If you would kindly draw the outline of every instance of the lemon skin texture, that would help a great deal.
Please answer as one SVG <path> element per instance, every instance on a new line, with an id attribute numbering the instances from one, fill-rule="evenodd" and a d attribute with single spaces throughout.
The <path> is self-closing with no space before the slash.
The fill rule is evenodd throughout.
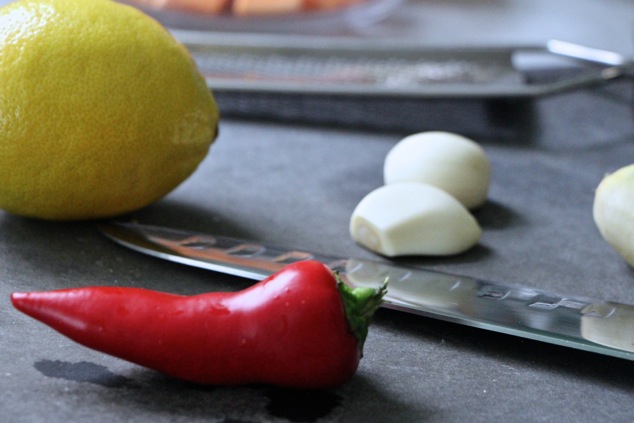
<path id="1" fill-rule="evenodd" d="M 158 23 L 134 8 L 108 0 L 21 0 L 0 9 L 0 208 L 12 214 L 51 220 L 78 220 L 111 217 L 139 209 L 163 197 L 191 175 L 206 156 L 216 136 L 219 117 L 217 106 L 211 93 L 187 50 Z"/>

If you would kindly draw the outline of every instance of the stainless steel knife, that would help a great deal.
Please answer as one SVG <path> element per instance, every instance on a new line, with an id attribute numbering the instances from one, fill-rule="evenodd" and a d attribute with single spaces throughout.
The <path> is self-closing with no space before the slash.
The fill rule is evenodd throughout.
<path id="1" fill-rule="evenodd" d="M 233 238 L 134 223 L 112 223 L 100 225 L 100 229 L 108 237 L 120 244 L 140 252 L 171 261 L 256 280 L 261 280 L 293 262 L 310 259 L 321 261 L 338 272 L 349 285 L 377 287 L 388 277 L 388 291 L 384 299 L 384 307 L 502 333 L 625 359 L 634 360 L 634 306 L 612 302 L 567 297 L 530 288 L 506 285 L 468 277 L 362 259 L 336 257 L 274 246 Z"/>

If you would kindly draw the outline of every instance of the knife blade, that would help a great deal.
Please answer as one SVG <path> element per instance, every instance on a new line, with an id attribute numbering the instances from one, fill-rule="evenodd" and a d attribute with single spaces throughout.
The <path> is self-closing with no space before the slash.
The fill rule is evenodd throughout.
<path id="1" fill-rule="evenodd" d="M 262 280 L 291 263 L 309 259 L 321 261 L 338 273 L 349 286 L 378 287 L 387 277 L 388 291 L 384 298 L 384 307 L 505 334 L 634 361 L 634 306 L 598 300 L 574 298 L 526 287 L 509 285 L 475 278 L 385 262 L 356 258 L 346 258 L 275 246 L 241 239 L 136 223 L 113 223 L 100 224 L 100 232 L 119 244 L 145 254 L 170 261 L 255 280 Z"/>

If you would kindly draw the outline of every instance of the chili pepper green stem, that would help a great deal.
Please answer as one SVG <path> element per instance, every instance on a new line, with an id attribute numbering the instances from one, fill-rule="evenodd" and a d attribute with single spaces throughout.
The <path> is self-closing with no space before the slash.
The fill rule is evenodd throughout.
<path id="1" fill-rule="evenodd" d="M 335 273 L 338 288 L 344 305 L 346 317 L 351 330 L 358 341 L 361 353 L 363 353 L 363 346 L 367 336 L 369 327 L 373 316 L 375 312 L 381 305 L 383 301 L 383 297 L 387 291 L 387 279 L 377 288 L 362 287 L 352 288 L 346 284 L 341 278 L 338 273 Z"/>

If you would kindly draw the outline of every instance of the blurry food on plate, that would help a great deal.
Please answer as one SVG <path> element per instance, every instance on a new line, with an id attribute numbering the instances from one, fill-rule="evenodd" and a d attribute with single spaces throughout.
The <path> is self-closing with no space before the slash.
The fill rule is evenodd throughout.
<path id="1" fill-rule="evenodd" d="M 261 16 L 287 14 L 311 11 L 331 11 L 362 2 L 366 0 L 129 0 L 130 3 L 157 9 L 166 9 L 215 15 L 216 14 L 231 14 L 237 16 Z"/>
<path id="2" fill-rule="evenodd" d="M 130 0 L 130 3 L 136 4 L 140 6 L 146 6 L 159 9 L 165 8 L 170 9 L 177 9 L 210 14 L 218 14 L 225 10 L 229 4 L 230 0 Z"/>
<path id="3" fill-rule="evenodd" d="M 260 0 L 233 0 L 231 7 L 231 12 L 235 15 L 241 16 L 248 15 L 275 15 L 299 12 L 303 9 L 304 0 L 270 0 L 266 1 Z"/>

